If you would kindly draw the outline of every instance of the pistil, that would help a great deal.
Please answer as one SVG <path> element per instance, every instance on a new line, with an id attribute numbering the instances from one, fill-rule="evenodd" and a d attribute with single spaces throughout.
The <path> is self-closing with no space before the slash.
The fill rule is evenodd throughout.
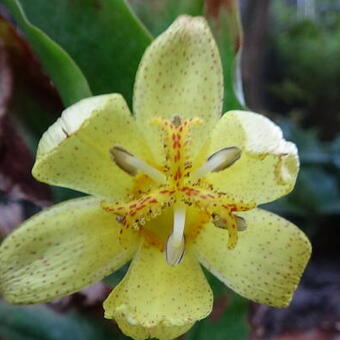
<path id="1" fill-rule="evenodd" d="M 172 236 L 172 244 L 177 247 L 182 243 L 184 230 L 185 226 L 186 208 L 184 204 L 180 203 L 176 203 L 174 206 L 174 224 Z"/>
<path id="2" fill-rule="evenodd" d="M 174 265 L 179 264 L 183 256 L 185 248 L 184 230 L 185 226 L 186 208 L 184 204 L 180 203 L 176 203 L 174 206 L 174 221 L 173 232 L 169 237 L 167 241 L 166 248 L 166 259 L 169 265 Z"/>

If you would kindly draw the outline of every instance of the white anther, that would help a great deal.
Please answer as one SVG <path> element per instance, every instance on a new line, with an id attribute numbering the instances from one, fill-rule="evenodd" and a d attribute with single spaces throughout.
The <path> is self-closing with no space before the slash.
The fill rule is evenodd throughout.
<path id="1" fill-rule="evenodd" d="M 175 115 L 172 120 L 172 124 L 176 127 L 179 127 L 181 124 L 182 123 L 181 118 L 179 115 Z"/>
<path id="2" fill-rule="evenodd" d="M 156 182 L 162 184 L 166 184 L 166 176 L 158 170 L 151 166 L 147 163 L 141 160 L 122 148 L 115 145 L 110 151 L 112 158 L 116 164 L 120 168 L 127 173 L 133 176 L 137 174 L 138 170 L 143 172 Z"/>
<path id="3" fill-rule="evenodd" d="M 121 224 L 123 224 L 125 219 L 125 216 L 117 214 L 115 214 L 116 218 L 116 221 Z"/>
<path id="4" fill-rule="evenodd" d="M 238 229 L 238 231 L 245 231 L 247 229 L 247 225 L 245 219 L 243 217 L 237 216 L 235 215 L 236 220 Z"/>
<path id="5" fill-rule="evenodd" d="M 182 204 L 177 204 L 174 208 L 174 225 L 172 234 L 168 238 L 166 246 L 166 259 L 169 265 L 173 266 L 179 264 L 182 260 L 185 248 L 184 230 L 185 226 L 185 219 L 186 215 L 185 206 Z"/>
<path id="6" fill-rule="evenodd" d="M 227 229 L 227 224 L 226 220 L 222 218 L 218 215 L 217 214 L 213 214 L 213 216 L 211 217 L 213 217 L 212 221 L 215 226 L 221 229 Z"/>
<path id="7" fill-rule="evenodd" d="M 216 214 L 213 215 L 213 219 L 212 221 L 216 227 L 223 229 L 227 229 L 227 221 L 220 216 Z M 242 217 L 235 215 L 234 215 L 236 220 L 237 226 L 238 231 L 244 231 L 247 229 L 247 225 L 245 219 Z"/>
<path id="8" fill-rule="evenodd" d="M 241 150 L 237 147 L 233 146 L 231 147 L 227 147 L 220 150 L 212 154 L 206 161 L 202 166 L 192 173 L 193 178 L 199 178 L 204 176 L 210 172 L 215 172 L 223 170 L 229 167 L 235 163 L 241 156 Z"/>

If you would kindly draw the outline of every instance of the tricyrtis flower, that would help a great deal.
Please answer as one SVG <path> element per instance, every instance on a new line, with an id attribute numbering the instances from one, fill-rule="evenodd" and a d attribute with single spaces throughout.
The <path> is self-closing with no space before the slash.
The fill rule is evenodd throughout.
<path id="1" fill-rule="evenodd" d="M 48 301 L 74 292 L 105 277 L 132 259 L 127 275 L 104 302 L 105 317 L 115 319 L 123 332 L 137 339 L 150 337 L 173 338 L 188 330 L 194 322 L 207 316 L 212 308 L 212 293 L 200 266 L 200 262 L 226 284 L 240 294 L 255 301 L 278 307 L 287 306 L 310 255 L 310 245 L 304 234 L 288 221 L 255 207 L 259 204 L 271 201 L 291 191 L 294 185 L 299 165 L 295 145 L 285 141 L 279 128 L 263 116 L 246 111 L 230 111 L 221 117 L 223 88 L 221 64 L 214 40 L 204 19 L 181 17 L 147 49 L 138 70 L 134 94 L 134 117 L 130 113 L 123 98 L 117 93 L 85 99 L 65 110 L 59 120 L 45 133 L 40 142 L 33 174 L 41 181 L 86 192 L 92 196 L 59 204 L 33 217 L 4 241 L 1 247 L 1 289 L 7 301 L 26 304 Z"/>

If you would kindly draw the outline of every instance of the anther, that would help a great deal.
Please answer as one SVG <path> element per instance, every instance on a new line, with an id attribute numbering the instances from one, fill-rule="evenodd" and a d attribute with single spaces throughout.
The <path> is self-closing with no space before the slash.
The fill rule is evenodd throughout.
<path id="1" fill-rule="evenodd" d="M 172 120 L 172 124 L 177 128 L 182 124 L 182 121 L 180 116 L 179 115 L 175 115 Z"/>
<path id="2" fill-rule="evenodd" d="M 227 229 L 227 221 L 217 214 L 212 214 L 212 221 L 215 226 L 221 229 Z M 235 215 L 234 215 L 236 220 L 237 228 L 237 229 L 239 232 L 244 231 L 247 229 L 247 225 L 245 219 L 242 217 Z"/>
<path id="3" fill-rule="evenodd" d="M 121 224 L 124 224 L 125 218 L 125 216 L 120 215 L 116 213 L 115 216 L 117 222 Z"/>
<path id="4" fill-rule="evenodd" d="M 114 146 L 110 151 L 110 153 L 114 162 L 115 162 L 118 167 L 124 171 L 134 177 L 137 173 L 137 169 L 138 170 L 134 165 L 132 159 L 134 156 L 130 153 L 122 148 L 117 146 Z"/>
<path id="5" fill-rule="evenodd" d="M 212 214 L 212 221 L 215 226 L 221 229 L 227 229 L 226 220 L 222 218 L 217 214 Z"/>
<path id="6" fill-rule="evenodd" d="M 199 168 L 193 172 L 192 176 L 197 178 L 205 176 L 208 172 L 216 172 L 221 171 L 233 165 L 241 156 L 241 150 L 235 146 L 230 147 L 226 147 L 216 152 L 209 156 L 204 164 Z"/>
<path id="7" fill-rule="evenodd" d="M 142 160 L 138 158 L 124 149 L 118 146 L 114 146 L 110 151 L 113 160 L 118 167 L 130 175 L 135 176 L 139 170 L 143 172 L 156 182 L 162 184 L 166 184 L 166 179 L 165 175 L 161 173 L 161 172 Z"/>
<path id="8" fill-rule="evenodd" d="M 237 216 L 235 215 L 236 220 L 238 229 L 238 231 L 245 231 L 247 229 L 247 225 L 245 219 L 243 217 Z"/>

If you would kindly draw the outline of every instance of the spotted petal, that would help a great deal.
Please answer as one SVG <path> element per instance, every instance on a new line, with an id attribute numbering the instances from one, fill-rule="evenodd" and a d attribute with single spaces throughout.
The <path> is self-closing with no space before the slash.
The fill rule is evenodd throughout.
<path id="1" fill-rule="evenodd" d="M 125 263 L 131 258 L 137 247 L 139 237 L 134 231 L 126 230 L 120 235 L 120 227 L 111 216 L 102 210 L 97 199 L 91 198 L 82 198 L 59 204 L 40 213 L 28 220 L 2 243 L 0 250 L 0 281 L 0 291 L 9 302 L 26 304 L 50 301 L 54 299 L 77 291 L 103 278 Z"/>
<path id="2" fill-rule="evenodd" d="M 123 98 L 117 94 L 112 94 L 88 98 L 80 101 L 65 110 L 62 115 L 44 134 L 39 144 L 36 162 L 33 169 L 33 175 L 39 180 L 50 184 L 67 187 L 80 191 L 108 198 L 125 194 L 132 184 L 132 177 L 126 173 L 115 164 L 111 158 L 110 151 L 114 145 L 120 146 L 144 160 L 150 160 L 145 144 Z"/>
<path id="3" fill-rule="evenodd" d="M 135 256 L 127 274 L 123 280 L 113 291 L 104 304 L 105 318 L 114 318 L 123 331 L 128 335 L 136 339 L 143 339 L 151 337 L 156 337 L 162 339 L 172 339 L 187 331 L 196 320 L 204 318 L 210 313 L 213 299 L 211 290 L 196 259 L 189 253 L 185 254 L 183 261 L 177 266 L 170 266 L 166 263 L 164 253 L 145 244 Z"/>
<path id="4" fill-rule="evenodd" d="M 283 139 L 282 132 L 280 128 L 265 117 L 255 113 L 243 111 L 230 111 L 225 114 L 218 123 L 212 134 L 209 154 L 221 149 L 225 147 L 236 146 L 242 150 L 241 158 L 234 164 L 223 171 L 212 173 L 206 177 L 219 190 L 236 194 L 244 199 L 256 201 L 258 204 L 272 201 L 282 196 L 287 194 L 293 189 L 299 168 L 299 162 L 296 148 L 294 144 Z"/>
<path id="5" fill-rule="evenodd" d="M 187 16 L 181 16 L 162 34 L 154 41 L 146 51 L 139 66 L 134 91 L 134 110 L 138 124 L 142 129 L 154 153 L 161 159 L 162 144 L 160 140 L 159 130 L 149 124 L 150 120 L 156 116 L 170 119 L 175 115 L 179 115 L 184 119 L 192 117 L 199 117 L 206 123 L 203 127 L 194 129 L 193 136 L 195 143 L 192 147 L 192 153 L 196 152 L 201 146 L 208 131 L 216 122 L 222 111 L 223 87 L 222 69 L 218 50 L 209 28 L 204 18 L 194 18 Z"/>
<path id="6" fill-rule="evenodd" d="M 244 218 L 247 224 L 247 230 L 240 232 L 236 248 L 232 251 L 227 250 L 227 244 L 228 234 L 226 230 L 219 229 L 210 224 L 203 228 L 195 241 L 194 248 L 202 264 L 227 285 L 241 295 L 254 301 L 276 307 L 284 307 L 288 305 L 299 281 L 311 253 L 311 246 L 305 235 L 293 224 L 278 216 L 260 209 L 255 209 L 247 212 L 237 213 Z"/>

